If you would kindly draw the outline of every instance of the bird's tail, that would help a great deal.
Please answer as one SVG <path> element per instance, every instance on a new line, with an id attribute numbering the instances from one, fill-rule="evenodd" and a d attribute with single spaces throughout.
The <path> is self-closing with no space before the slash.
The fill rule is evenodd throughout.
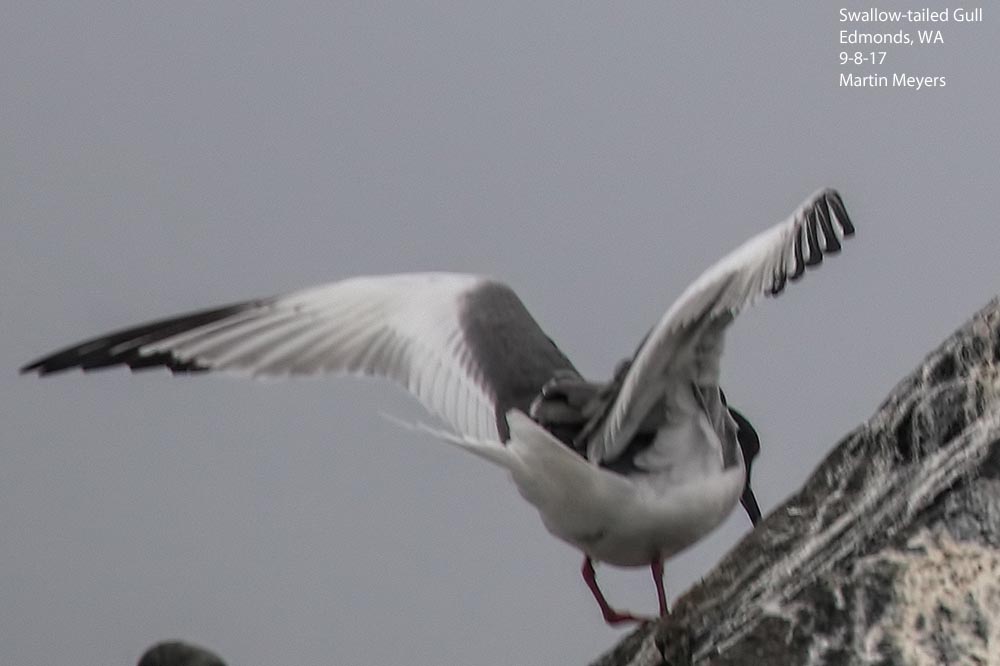
<path id="1" fill-rule="evenodd" d="M 607 494 L 621 491 L 614 482 L 619 480 L 592 464 L 558 440 L 527 415 L 516 409 L 511 409 L 506 416 L 512 437 L 505 443 L 495 440 L 481 439 L 419 422 L 411 423 L 386 415 L 390 420 L 406 429 L 426 433 L 487 460 L 507 470 L 510 474 L 521 495 L 544 513 L 554 507 L 564 507 L 557 510 L 574 516 L 589 502 L 597 501 Z"/>
<path id="2" fill-rule="evenodd" d="M 411 422 L 400 419 L 384 412 L 382 416 L 391 422 L 407 430 L 425 433 L 463 450 L 467 451 L 509 470 L 517 463 L 516 459 L 504 444 L 498 440 L 483 439 L 461 434 L 445 428 L 437 427 L 421 422 Z"/>

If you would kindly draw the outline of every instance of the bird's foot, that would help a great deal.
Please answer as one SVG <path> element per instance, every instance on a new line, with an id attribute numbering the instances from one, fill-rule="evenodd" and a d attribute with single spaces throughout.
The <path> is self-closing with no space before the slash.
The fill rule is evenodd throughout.
<path id="1" fill-rule="evenodd" d="M 625 623 L 643 623 L 656 620 L 656 618 L 640 616 L 627 612 L 620 612 L 611 607 L 605 598 L 597 583 L 592 561 L 589 556 L 585 556 L 581 570 L 583 577 L 599 606 L 604 619 L 608 624 L 613 626 Z"/>
<path id="2" fill-rule="evenodd" d="M 614 626 L 626 623 L 634 623 L 639 624 L 656 621 L 656 617 L 636 615 L 629 612 L 621 612 L 609 607 L 602 609 L 603 617 L 607 624 Z"/>

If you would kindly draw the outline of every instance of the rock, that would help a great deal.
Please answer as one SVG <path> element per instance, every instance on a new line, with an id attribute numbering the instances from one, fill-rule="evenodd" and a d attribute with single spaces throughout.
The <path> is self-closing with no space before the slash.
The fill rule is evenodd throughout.
<path id="1" fill-rule="evenodd" d="M 149 648 L 142 656 L 138 662 L 138 666 L 225 666 L 224 662 L 215 654 L 203 648 L 190 644 L 178 641 L 168 641 L 156 644 Z"/>
<path id="2" fill-rule="evenodd" d="M 669 619 L 640 627 L 593 666 L 820 664 L 936 665 L 941 664 L 1000 664 L 1000 307 L 995 299 L 932 353 L 915 372 L 901 382 L 867 423 L 845 436 L 802 488 L 750 533 L 705 578 L 678 601 Z"/>

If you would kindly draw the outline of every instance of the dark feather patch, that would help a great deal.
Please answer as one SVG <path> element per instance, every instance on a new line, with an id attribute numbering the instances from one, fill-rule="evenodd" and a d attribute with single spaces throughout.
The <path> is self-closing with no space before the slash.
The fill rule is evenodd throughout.
<path id="1" fill-rule="evenodd" d="M 795 281 L 799 279 L 803 274 L 805 270 L 805 265 L 802 248 L 801 233 L 798 233 L 793 243 L 794 257 L 794 267 L 792 273 L 788 277 L 790 280 Z"/>
<path id="2" fill-rule="evenodd" d="M 139 352 L 140 348 L 178 334 L 222 320 L 250 309 L 266 306 L 267 301 L 250 301 L 176 316 L 117 331 L 82 342 L 31 362 L 20 369 L 21 373 L 37 372 L 39 376 L 75 368 L 90 370 L 118 365 L 126 365 L 133 369 L 165 367 L 176 373 L 185 373 L 201 371 L 208 369 L 194 361 L 181 360 L 166 351 L 142 356 Z"/>
<path id="3" fill-rule="evenodd" d="M 839 193 L 833 190 L 828 190 L 825 197 L 826 202 L 838 220 L 843 230 L 844 236 L 849 236 L 854 235 L 855 229 L 847 212 Z"/>
<path id="4" fill-rule="evenodd" d="M 516 408 L 527 414 L 533 399 L 539 395 L 543 386 L 559 371 L 577 372 L 572 364 L 545 334 L 514 292 L 508 286 L 495 282 L 487 282 L 466 294 L 459 317 L 464 337 L 471 351 L 472 361 L 495 400 L 495 414 L 501 441 L 509 440 L 509 429 L 505 415 L 509 409 Z"/>
<path id="5" fill-rule="evenodd" d="M 826 245 L 825 253 L 832 254 L 838 253 L 841 249 L 841 245 L 833 228 L 826 206 L 817 206 L 815 210 L 818 222 L 822 230 Z"/>
<path id="6" fill-rule="evenodd" d="M 815 206 L 808 214 L 805 224 L 805 228 L 809 251 L 809 257 L 806 261 L 806 266 L 814 266 L 820 264 L 824 258 L 819 243 L 817 233 L 818 220 L 816 214 Z"/>
<path id="7" fill-rule="evenodd" d="M 791 272 L 786 273 L 783 266 L 774 277 L 770 290 L 771 295 L 779 294 L 785 286 L 786 280 L 798 280 L 804 273 L 806 269 L 820 264 L 823 260 L 824 255 L 835 254 L 841 250 L 841 244 L 833 224 L 838 224 L 845 238 L 853 235 L 855 231 L 840 196 L 835 190 L 827 189 L 820 194 L 806 212 L 799 231 L 793 240 L 793 264 Z M 805 255 L 805 245 L 808 245 L 808 260 Z M 822 234 L 823 244 L 819 243 Z"/>

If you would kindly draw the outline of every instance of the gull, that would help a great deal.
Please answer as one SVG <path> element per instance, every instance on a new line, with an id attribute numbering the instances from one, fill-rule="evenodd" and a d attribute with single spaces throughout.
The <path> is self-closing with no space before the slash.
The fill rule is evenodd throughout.
<path id="1" fill-rule="evenodd" d="M 725 331 L 738 313 L 762 296 L 774 296 L 840 247 L 855 230 L 837 191 L 827 188 L 814 193 L 786 220 L 757 235 L 714 264 L 686 288 L 607 383 L 589 383 L 545 333 L 510 287 L 489 277 L 449 273 L 419 273 L 356 277 L 294 292 L 180 315 L 99 336 L 30 362 L 20 370 L 44 375 L 73 368 L 86 370 L 121 365 L 134 369 L 164 367 L 175 373 L 225 372 L 257 378 L 349 374 L 389 378 L 404 387 L 446 426 L 415 425 L 506 469 L 521 495 L 537 509 L 547 530 L 583 553 L 582 575 L 608 624 L 646 619 L 611 607 L 597 584 L 593 563 L 651 568 L 661 616 L 669 614 L 663 583 L 663 563 L 713 530 L 740 500 L 755 525 L 761 514 L 750 485 L 750 466 L 761 445 L 748 419 L 728 405 L 718 379 Z"/>

